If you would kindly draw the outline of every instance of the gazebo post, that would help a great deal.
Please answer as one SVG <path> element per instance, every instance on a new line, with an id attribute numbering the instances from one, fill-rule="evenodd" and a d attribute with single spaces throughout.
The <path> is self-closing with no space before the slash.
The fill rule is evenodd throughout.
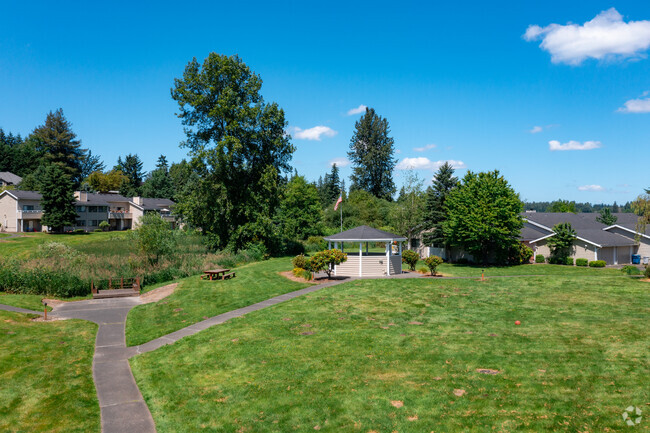
<path id="1" fill-rule="evenodd" d="M 332 245 L 331 241 L 328 241 L 328 249 L 332 250 L 330 249 L 332 249 Z"/>
<path id="2" fill-rule="evenodd" d="M 389 276 L 390 276 L 390 250 L 392 247 L 392 240 L 391 240 L 386 243 L 386 275 Z"/>
<path id="3" fill-rule="evenodd" d="M 370 254 L 369 253 L 369 242 L 366 242 L 366 255 Z"/>
<path id="4" fill-rule="evenodd" d="M 362 265 L 363 249 L 362 251 L 363 242 L 360 242 L 359 245 L 359 275 L 361 278 L 362 274 Z"/>

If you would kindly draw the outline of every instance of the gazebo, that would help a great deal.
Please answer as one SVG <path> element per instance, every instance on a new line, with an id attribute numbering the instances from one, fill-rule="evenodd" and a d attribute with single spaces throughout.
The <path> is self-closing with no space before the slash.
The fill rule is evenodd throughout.
<path id="1" fill-rule="evenodd" d="M 374 277 L 401 274 L 402 270 L 402 242 L 407 239 L 395 234 L 372 228 L 364 225 L 324 238 L 328 243 L 329 249 L 333 243 L 335 248 L 343 250 L 343 242 L 359 243 L 358 252 L 347 251 L 348 258 L 346 262 L 336 265 L 334 269 L 334 275 L 344 276 Z M 385 249 L 384 253 L 374 252 L 369 252 L 369 242 L 385 243 Z M 398 245 L 395 252 L 392 247 L 395 241 Z M 363 246 L 365 242 L 365 253 Z"/>

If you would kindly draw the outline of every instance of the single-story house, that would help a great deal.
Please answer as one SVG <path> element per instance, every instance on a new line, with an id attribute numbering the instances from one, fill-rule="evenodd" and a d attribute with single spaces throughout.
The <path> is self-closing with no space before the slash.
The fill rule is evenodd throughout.
<path id="1" fill-rule="evenodd" d="M 616 213 L 612 214 L 618 219 L 616 223 L 608 226 L 597 221 L 598 213 L 553 213 L 529 211 L 521 214 L 524 224 L 520 234 L 520 241 L 532 249 L 534 256 L 540 254 L 547 258 L 550 254 L 550 249 L 548 245 L 548 239 L 554 235 L 552 227 L 559 223 L 569 223 L 576 232 L 577 236 L 571 251 L 571 258 L 584 258 L 590 261 L 597 260 L 603 260 L 609 265 L 632 263 L 632 254 L 638 254 L 644 257 L 650 257 L 650 227 L 647 227 L 643 233 L 637 232 L 637 226 L 638 216 L 630 213 Z M 422 244 L 422 236 L 423 232 L 420 236 L 418 251 L 423 258 L 435 254 L 447 259 L 443 249 L 432 246 L 426 246 Z M 456 260 L 460 257 L 472 258 L 453 248 L 449 250 L 451 261 Z"/>
<path id="2" fill-rule="evenodd" d="M 157 212 L 171 224 L 175 224 L 175 219 L 171 210 L 174 204 L 173 200 L 153 198 L 132 197 L 128 198 L 117 194 L 98 194 L 79 191 L 75 192 L 77 217 L 74 225 L 66 229 L 82 229 L 89 231 L 96 229 L 102 221 L 108 221 L 111 230 L 123 230 L 137 227 L 139 218 L 146 212 Z M 41 203 L 42 195 L 35 191 L 7 190 L 0 193 L 0 222 L 2 231 L 11 232 L 24 232 L 47 231 L 47 228 L 40 223 L 44 212 Z"/>
<path id="3" fill-rule="evenodd" d="M 335 248 L 340 249 L 347 254 L 347 261 L 334 267 L 334 275 L 339 276 L 374 277 L 402 274 L 402 242 L 406 240 L 404 237 L 364 225 L 323 238 L 328 242 L 328 248 Z M 369 242 L 386 244 L 384 253 L 374 252 L 369 252 Z M 343 249 L 345 242 L 349 243 L 358 244 L 358 248 L 348 252 Z"/>

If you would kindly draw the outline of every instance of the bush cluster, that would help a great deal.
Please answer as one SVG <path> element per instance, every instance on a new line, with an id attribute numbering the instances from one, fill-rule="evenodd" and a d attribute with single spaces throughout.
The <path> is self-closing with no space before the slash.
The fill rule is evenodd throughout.
<path id="1" fill-rule="evenodd" d="M 544 263 L 546 262 L 546 258 L 541 254 L 537 254 L 535 257 L 535 262 L 539 264 L 540 263 Z"/>
<path id="2" fill-rule="evenodd" d="M 430 271 L 432 276 L 436 276 L 436 270 L 439 265 L 443 263 L 443 259 L 442 258 L 438 256 L 433 255 L 428 257 L 424 260 L 424 261 Z"/>
<path id="3" fill-rule="evenodd" d="M 645 278 L 646 278 L 650 279 L 650 265 L 649 265 L 647 266 L 646 267 L 644 273 Z"/>
<path id="4" fill-rule="evenodd" d="M 576 266 L 587 267 L 588 265 L 588 259 L 582 258 L 577 258 L 575 262 L 576 264 Z"/>
<path id="5" fill-rule="evenodd" d="M 589 263 L 589 267 L 598 267 L 598 268 L 607 266 L 606 265 L 606 262 L 603 260 L 597 260 L 593 261 L 590 261 Z"/>
<path id="6" fill-rule="evenodd" d="M 420 258 L 419 254 L 416 252 L 412 250 L 406 250 L 402 252 L 402 262 L 408 265 L 411 271 L 415 271 L 415 267 Z"/>
<path id="7" fill-rule="evenodd" d="M 635 266 L 631 265 L 625 265 L 621 270 L 622 272 L 628 275 L 641 275 L 642 272 Z"/>
<path id="8" fill-rule="evenodd" d="M 296 269 L 300 269 L 304 270 L 308 269 L 309 259 L 302 254 L 299 254 L 292 259 L 292 264 L 294 268 L 294 272 L 295 270 Z"/>
<path id="9" fill-rule="evenodd" d="M 574 264 L 574 259 L 571 257 L 567 257 L 565 258 L 565 262 L 564 264 L 569 266 L 573 266 Z"/>

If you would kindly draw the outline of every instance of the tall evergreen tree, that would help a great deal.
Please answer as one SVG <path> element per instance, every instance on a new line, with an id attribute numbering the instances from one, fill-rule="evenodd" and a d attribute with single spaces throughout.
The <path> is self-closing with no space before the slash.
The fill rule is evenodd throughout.
<path id="1" fill-rule="evenodd" d="M 329 174 L 327 185 L 326 184 L 328 195 L 329 201 L 332 202 L 338 199 L 341 191 L 341 184 L 339 174 L 339 169 L 335 163 L 331 165 L 331 170 Z"/>
<path id="2" fill-rule="evenodd" d="M 29 137 L 34 143 L 44 165 L 56 164 L 62 169 L 65 174 L 69 176 L 75 188 L 81 183 L 82 177 L 82 166 L 85 154 L 85 150 L 80 148 L 81 142 L 72 130 L 72 125 L 65 117 L 61 108 L 53 112 L 49 112 L 43 125 L 37 127 Z"/>
<path id="3" fill-rule="evenodd" d="M 447 248 L 447 244 L 443 230 L 443 226 L 447 218 L 445 203 L 448 195 L 452 189 L 456 187 L 458 180 L 454 175 L 454 170 L 452 166 L 449 162 L 445 162 L 434 175 L 432 185 L 428 187 L 426 192 L 425 207 L 423 218 L 423 228 L 430 231 L 424 235 L 423 240 L 426 245 L 434 245 L 439 247 Z"/>
<path id="4" fill-rule="evenodd" d="M 81 175 L 82 179 L 86 179 L 91 173 L 96 172 L 100 172 L 104 171 L 105 167 L 104 163 L 101 159 L 101 155 L 93 155 L 91 150 L 88 150 L 87 154 L 85 154 L 82 162 L 81 169 Z"/>
<path id="5" fill-rule="evenodd" d="M 121 157 L 118 157 L 118 161 L 114 169 L 120 171 L 128 178 L 128 182 L 123 183 L 119 193 L 127 197 L 132 197 L 139 196 L 144 174 L 142 169 L 144 165 L 137 154 L 127 154 L 123 161 Z"/>
<path id="6" fill-rule="evenodd" d="M 141 195 L 144 197 L 173 199 L 174 195 L 174 188 L 173 181 L 170 175 L 167 160 L 165 156 L 161 155 L 158 160 L 156 167 L 148 176 L 141 189 Z"/>
<path id="7" fill-rule="evenodd" d="M 367 108 L 365 114 L 355 124 L 355 131 L 350 142 L 350 149 L 348 156 L 353 166 L 352 183 L 351 190 L 361 189 L 369 192 L 376 197 L 391 201 L 395 190 L 392 174 L 397 161 L 393 158 L 394 150 L 394 139 L 389 136 L 390 131 L 388 121 L 375 113 L 375 109 Z"/>
<path id="8" fill-rule="evenodd" d="M 272 248 L 278 230 L 272 220 L 279 204 L 283 174 L 291 170 L 289 162 L 295 149 L 285 131 L 287 126 L 283 110 L 275 103 L 266 103 L 260 93 L 262 81 L 239 57 L 210 53 L 201 66 L 195 58 L 186 67 L 182 78 L 175 79 L 172 96 L 179 106 L 179 117 L 184 125 L 187 137 L 184 145 L 190 149 L 193 168 L 201 175 L 201 180 L 191 185 L 191 192 L 182 198 L 179 208 L 189 223 L 202 228 L 209 244 L 217 249 L 229 245 L 237 249 L 251 242 L 264 242 Z"/>
<path id="9" fill-rule="evenodd" d="M 41 204 L 43 208 L 43 215 L 41 223 L 55 233 L 61 233 L 66 226 L 73 226 L 77 215 L 75 208 L 74 185 L 70 178 L 59 164 L 50 164 L 44 171 L 40 186 L 42 195 Z"/>

